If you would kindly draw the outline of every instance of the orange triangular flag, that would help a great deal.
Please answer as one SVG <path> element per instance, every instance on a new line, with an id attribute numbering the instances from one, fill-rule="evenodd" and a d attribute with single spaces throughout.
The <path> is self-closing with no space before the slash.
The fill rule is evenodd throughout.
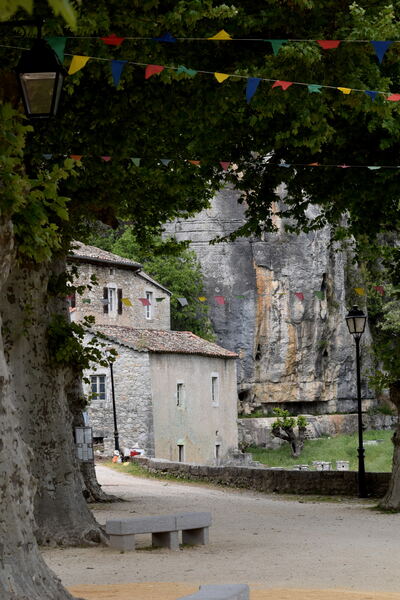
<path id="1" fill-rule="evenodd" d="M 213 40 L 232 40 L 232 38 L 229 33 L 228 33 L 223 29 L 218 32 L 218 33 L 211 37 L 210 37 L 206 39 Z"/>
<path id="2" fill-rule="evenodd" d="M 188 160 L 188 162 L 194 165 L 198 166 L 200 165 L 200 161 L 198 160 Z"/>
<path id="3" fill-rule="evenodd" d="M 81 160 L 83 155 L 70 155 L 70 158 L 74 160 L 79 161 Z"/>
<path id="4" fill-rule="evenodd" d="M 229 76 L 230 75 L 222 73 L 216 72 L 215 71 L 214 75 L 218 82 L 221 83 L 226 80 Z"/>
<path id="5" fill-rule="evenodd" d="M 74 55 L 72 59 L 68 72 L 69 75 L 73 74 L 82 69 L 86 64 L 90 58 L 90 57 L 78 55 Z"/>

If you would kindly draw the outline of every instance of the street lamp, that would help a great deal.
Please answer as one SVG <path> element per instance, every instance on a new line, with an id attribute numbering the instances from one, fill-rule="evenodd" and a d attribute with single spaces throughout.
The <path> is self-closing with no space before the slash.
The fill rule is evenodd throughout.
<path id="1" fill-rule="evenodd" d="M 115 400 L 115 389 L 114 384 L 113 365 L 113 361 L 116 355 L 111 353 L 108 357 L 108 362 L 110 369 L 111 382 L 112 402 L 113 411 L 114 429 L 114 445 L 116 452 L 117 450 L 121 456 L 120 450 L 119 443 L 119 435 L 117 423 L 116 405 Z M 107 351 L 113 350 L 112 348 L 108 348 Z"/>
<path id="2" fill-rule="evenodd" d="M 360 339 L 365 329 L 366 320 L 367 318 L 363 311 L 359 309 L 355 304 L 346 316 L 346 321 L 350 334 L 352 334 L 355 340 L 356 346 L 356 361 L 357 383 L 357 395 L 358 417 L 358 435 L 359 439 L 358 456 L 358 485 L 359 497 L 363 498 L 367 497 L 366 487 L 365 472 L 363 438 L 362 413 L 361 398 L 360 356 L 360 352 L 359 347 L 360 343 Z"/>
<path id="3" fill-rule="evenodd" d="M 19 62 L 15 70 L 18 80 L 22 96 L 26 116 L 30 118 L 48 118 L 56 115 L 59 104 L 63 82 L 66 73 L 57 56 L 48 43 L 39 37 L 35 41 L 31 49 L 23 52 Z"/>

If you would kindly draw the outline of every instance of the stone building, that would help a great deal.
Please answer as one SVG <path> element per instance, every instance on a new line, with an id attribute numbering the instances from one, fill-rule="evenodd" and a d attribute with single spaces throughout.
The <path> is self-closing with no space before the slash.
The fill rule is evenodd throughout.
<path id="1" fill-rule="evenodd" d="M 76 243 L 69 263 L 77 267 L 79 273 L 74 285 L 87 285 L 94 274 L 98 283 L 80 295 L 70 298 L 72 320 L 81 321 L 85 316 L 94 315 L 96 323 L 86 336 L 86 343 L 97 333 L 102 334 L 106 353 L 112 348 L 118 353 L 113 365 L 114 393 L 120 448 L 142 448 L 148 456 L 204 464 L 218 464 L 227 460 L 238 445 L 237 415 L 236 354 L 189 332 L 170 331 L 170 292 L 143 272 L 140 264 L 94 247 Z M 110 454 L 114 447 L 114 431 L 111 374 L 111 369 L 98 366 L 85 372 L 84 392 L 90 399 L 88 414 L 95 441 L 104 443 L 106 452 Z"/>

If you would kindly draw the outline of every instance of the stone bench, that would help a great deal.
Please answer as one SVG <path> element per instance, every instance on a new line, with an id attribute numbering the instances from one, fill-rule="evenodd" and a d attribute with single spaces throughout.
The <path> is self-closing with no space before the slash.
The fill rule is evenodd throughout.
<path id="1" fill-rule="evenodd" d="M 152 533 L 152 546 L 157 547 L 167 547 L 172 550 L 179 550 L 179 531 L 182 531 L 182 543 L 191 545 L 198 544 L 207 544 L 209 537 L 208 533 L 211 522 L 211 513 L 207 512 L 190 512 L 188 513 L 179 513 L 171 515 L 161 515 L 120 519 L 111 519 L 106 522 L 106 532 L 110 537 L 110 546 L 123 551 L 135 549 L 135 535 L 139 534 L 148 533 Z"/>
<path id="2" fill-rule="evenodd" d="M 177 600 L 249 600 L 249 586 L 242 584 L 228 584 L 224 585 L 208 585 L 200 586 L 199 592 L 183 597 Z"/>

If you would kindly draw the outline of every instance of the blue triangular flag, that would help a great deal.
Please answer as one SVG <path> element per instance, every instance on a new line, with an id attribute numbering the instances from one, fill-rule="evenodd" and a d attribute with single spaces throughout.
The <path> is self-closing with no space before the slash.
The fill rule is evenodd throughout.
<path id="1" fill-rule="evenodd" d="M 50 160 L 53 156 L 53 154 L 42 154 L 43 158 L 47 160 Z"/>
<path id="2" fill-rule="evenodd" d="M 378 94 L 378 92 L 376 91 L 372 91 L 366 90 L 365 93 L 366 94 L 372 99 L 373 102 Z"/>
<path id="3" fill-rule="evenodd" d="M 163 165 L 168 166 L 171 161 L 171 159 L 160 159 L 160 161 Z"/>
<path id="4" fill-rule="evenodd" d="M 288 168 L 292 166 L 291 165 L 287 163 L 283 162 L 282 162 L 277 165 L 280 167 Z"/>
<path id="5" fill-rule="evenodd" d="M 371 45 L 372 44 L 374 48 L 380 64 L 381 63 L 382 63 L 383 58 L 387 50 L 393 42 L 391 41 L 371 41 Z"/>
<path id="6" fill-rule="evenodd" d="M 117 87 L 119 83 L 121 76 L 122 72 L 127 61 L 125 60 L 112 60 L 111 63 L 111 68 L 114 85 Z"/>
<path id="7" fill-rule="evenodd" d="M 252 78 L 248 78 L 247 82 L 246 91 L 246 99 L 248 104 L 255 93 L 261 80 L 261 78 L 254 77 Z"/>
<path id="8" fill-rule="evenodd" d="M 164 42 L 169 42 L 171 43 L 176 42 L 176 38 L 175 38 L 168 32 L 163 35 L 163 36 L 157 38 L 153 38 L 152 37 L 153 41 Z"/>

